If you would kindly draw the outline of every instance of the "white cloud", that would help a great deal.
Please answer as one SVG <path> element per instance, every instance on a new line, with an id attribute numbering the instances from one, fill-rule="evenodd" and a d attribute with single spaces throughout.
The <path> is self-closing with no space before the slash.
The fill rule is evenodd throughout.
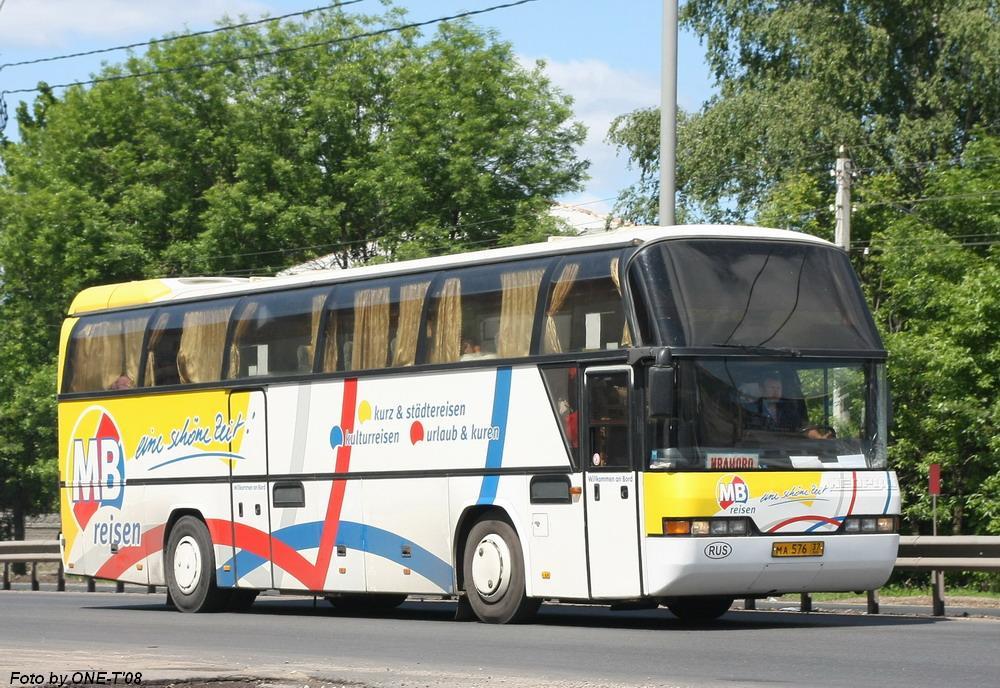
<path id="1" fill-rule="evenodd" d="M 223 15 L 234 17 L 244 14 L 251 18 L 256 18 L 268 11 L 267 5 L 257 0 L 202 0 L 184 3 L 168 0 L 146 0 L 140 3 L 133 0 L 7 0 L 0 15 L 0 43 L 9 57 L 11 48 L 59 48 L 86 39 L 112 40 L 157 37 L 167 32 L 183 30 L 186 26 L 194 30 L 211 27 Z"/>
<path id="2" fill-rule="evenodd" d="M 583 193 L 565 197 L 567 203 L 587 203 L 592 210 L 605 211 L 610 208 L 617 193 L 637 179 L 637 171 L 627 169 L 626 160 L 617 156 L 615 148 L 604 142 L 612 120 L 619 115 L 641 108 L 659 106 L 659 77 L 638 72 L 616 69 L 601 60 L 588 59 L 565 62 L 546 61 L 545 72 L 555 86 L 574 98 L 575 119 L 586 125 L 588 132 L 586 140 L 577 154 L 591 163 L 589 170 L 590 178 Z M 533 66 L 535 60 L 521 59 L 526 66 Z"/>

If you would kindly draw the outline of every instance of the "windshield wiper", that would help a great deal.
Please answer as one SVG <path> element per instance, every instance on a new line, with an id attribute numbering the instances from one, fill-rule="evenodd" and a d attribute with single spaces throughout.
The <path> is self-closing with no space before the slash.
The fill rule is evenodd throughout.
<path id="1" fill-rule="evenodd" d="M 715 343 L 711 346 L 718 347 L 735 349 L 746 353 L 767 354 L 775 354 L 795 356 L 801 356 L 801 352 L 797 349 L 784 347 L 769 347 L 757 345 L 736 344 L 726 343 Z"/>

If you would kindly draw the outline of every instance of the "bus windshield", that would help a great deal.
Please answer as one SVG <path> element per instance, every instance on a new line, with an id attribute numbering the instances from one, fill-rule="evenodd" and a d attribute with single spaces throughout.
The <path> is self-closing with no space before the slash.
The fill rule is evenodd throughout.
<path id="1" fill-rule="evenodd" d="M 806 360 L 762 360 L 743 357 L 677 360 L 678 400 L 676 417 L 670 420 L 653 420 L 650 424 L 650 468 L 671 470 L 836 469 L 886 468 L 886 406 L 884 365 L 880 363 Z"/>
<path id="2" fill-rule="evenodd" d="M 640 250 L 633 260 L 630 275 L 639 299 L 639 327 L 646 342 L 676 347 L 717 346 L 869 351 L 883 349 L 847 256 L 833 247 L 816 244 L 729 239 L 692 239 L 658 242 Z"/>

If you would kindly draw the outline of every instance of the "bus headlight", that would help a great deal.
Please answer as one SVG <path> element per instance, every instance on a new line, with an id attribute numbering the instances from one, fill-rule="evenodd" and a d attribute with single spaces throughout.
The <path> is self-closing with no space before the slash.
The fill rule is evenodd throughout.
<path id="1" fill-rule="evenodd" d="M 846 518 L 843 525 L 842 532 L 855 534 L 858 533 L 894 533 L 898 531 L 898 524 L 897 517 L 893 516 L 860 516 Z"/>
<path id="2" fill-rule="evenodd" d="M 669 536 L 695 536 L 699 537 L 710 536 L 716 537 L 725 536 L 744 536 L 749 534 L 750 528 L 747 520 L 743 518 L 680 519 L 672 518 L 662 518 L 662 534 Z"/>

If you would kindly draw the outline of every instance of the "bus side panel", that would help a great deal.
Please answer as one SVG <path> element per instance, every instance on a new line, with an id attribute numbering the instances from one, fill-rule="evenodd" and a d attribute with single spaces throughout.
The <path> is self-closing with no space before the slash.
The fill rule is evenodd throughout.
<path id="1" fill-rule="evenodd" d="M 175 394 L 135 395 L 106 399 L 61 402 L 59 406 L 60 470 L 63 487 L 62 504 L 65 561 L 68 572 L 143 583 L 164 584 L 162 557 L 167 522 L 172 510 L 182 506 L 201 513 L 221 550 L 215 554 L 222 561 L 232 532 L 228 482 L 231 461 L 242 460 L 238 445 L 246 426 L 234 428 L 228 424 L 228 398 L 224 390 Z"/>
<path id="2" fill-rule="evenodd" d="M 453 594 L 453 572 L 451 560 L 451 532 L 448 515 L 448 479 L 443 477 L 432 478 L 364 479 L 364 548 L 368 590 L 372 592 L 396 592 L 438 594 Z M 355 526 L 341 521 L 341 531 L 346 534 L 346 528 Z"/>

